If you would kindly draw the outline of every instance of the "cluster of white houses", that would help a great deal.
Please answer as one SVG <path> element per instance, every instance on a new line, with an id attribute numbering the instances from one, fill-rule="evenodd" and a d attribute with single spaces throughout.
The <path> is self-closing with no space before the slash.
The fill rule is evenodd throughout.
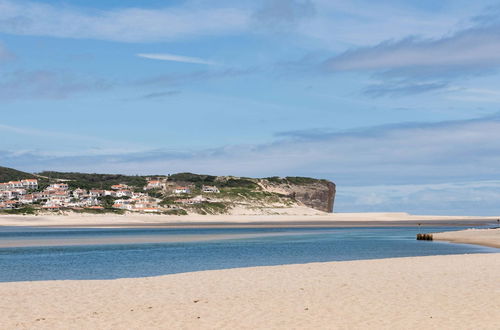
<path id="1" fill-rule="evenodd" d="M 100 202 L 96 197 L 86 192 L 84 194 L 78 189 L 71 191 L 66 183 L 57 183 L 51 184 L 42 191 L 37 191 L 38 187 L 38 179 L 29 179 L 18 181 L 12 181 L 4 183 L 0 183 L 0 209 L 12 209 L 35 203 L 40 204 L 43 209 L 54 209 L 66 207 L 95 207 L 99 208 Z"/>
<path id="2" fill-rule="evenodd" d="M 113 208 L 125 210 L 152 213 L 161 211 L 160 203 L 161 199 L 149 196 L 147 193 L 135 191 L 125 184 L 119 184 L 111 186 L 111 190 L 95 189 L 87 190 L 78 188 L 71 191 L 67 183 L 52 183 L 42 191 L 38 191 L 38 179 L 26 179 L 28 180 L 12 181 L 0 183 L 0 209 L 15 209 L 26 205 L 35 203 L 40 205 L 42 209 L 80 208 L 103 209 L 101 199 L 105 196 L 110 196 L 115 198 Z M 167 186 L 164 180 L 149 180 L 143 189 L 146 191 L 154 189 L 165 190 Z M 207 201 L 207 199 L 198 196 L 190 199 L 179 199 L 174 202 L 184 204 L 195 204 Z M 182 195 L 191 193 L 190 187 L 174 186 L 169 191 L 174 194 Z M 202 186 L 202 192 L 207 193 L 219 193 L 218 187 L 212 186 Z"/>
<path id="3" fill-rule="evenodd" d="M 27 193 L 31 191 L 38 189 L 38 180 L 34 179 L 26 179 L 26 180 L 3 182 L 5 183 L 0 183 L 0 209 L 9 209 L 17 207 L 18 204 L 27 204 L 32 197 Z"/>

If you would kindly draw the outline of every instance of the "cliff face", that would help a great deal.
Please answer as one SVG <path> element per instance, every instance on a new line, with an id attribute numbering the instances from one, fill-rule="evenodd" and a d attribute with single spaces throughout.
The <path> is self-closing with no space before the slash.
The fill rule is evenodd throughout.
<path id="1" fill-rule="evenodd" d="M 334 183 L 330 182 L 322 182 L 313 184 L 297 186 L 292 184 L 291 189 L 296 200 L 300 201 L 305 205 L 318 210 L 326 212 L 333 212 L 335 195 L 336 193 L 336 187 Z"/>
<path id="2" fill-rule="evenodd" d="M 262 188 L 266 191 L 282 194 L 289 196 L 308 207 L 325 212 L 333 212 L 336 189 L 336 185 L 332 182 L 325 180 L 321 180 L 301 178 L 290 178 L 276 179 L 270 178 L 272 179 L 264 179 L 259 182 Z"/>

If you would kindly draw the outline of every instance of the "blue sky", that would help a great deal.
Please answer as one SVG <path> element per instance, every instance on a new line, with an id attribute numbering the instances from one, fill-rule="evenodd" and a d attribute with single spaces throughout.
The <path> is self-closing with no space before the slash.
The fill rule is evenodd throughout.
<path id="1" fill-rule="evenodd" d="M 185 171 L 223 175 L 260 176 L 300 175 L 327 178 L 338 183 L 336 210 L 340 212 L 359 211 L 405 211 L 420 213 L 496 215 L 500 213 L 500 54 L 500 1 L 450 1 L 273 0 L 261 1 L 47 1 L 0 0 L 0 164 L 28 171 L 50 170 L 142 174 L 164 174 Z"/>

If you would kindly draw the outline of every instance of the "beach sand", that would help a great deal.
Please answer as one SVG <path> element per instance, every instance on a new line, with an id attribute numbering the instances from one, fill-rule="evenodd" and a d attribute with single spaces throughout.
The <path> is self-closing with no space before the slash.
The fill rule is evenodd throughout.
<path id="1" fill-rule="evenodd" d="M 500 254 L 438 256 L 291 265 L 196 272 L 147 278 L 91 281 L 60 281 L 0 283 L 0 328 L 5 329 L 287 329 L 294 328 L 311 329 L 500 329 Z"/>
<path id="2" fill-rule="evenodd" d="M 416 225 L 420 223 L 424 225 L 476 225 L 496 223 L 496 217 L 447 216 L 413 215 L 406 213 L 327 213 L 312 215 L 295 214 L 285 215 L 191 215 L 181 216 L 141 214 L 115 215 L 110 214 L 100 215 L 68 213 L 59 215 L 40 215 L 36 216 L 8 215 L 0 215 L 0 226 L 84 226 L 97 227 L 120 226 L 124 227 L 151 226 L 187 226 L 194 225 L 198 226 L 227 225 L 282 225 L 291 226 L 295 225 L 302 226 L 356 226 L 379 225 L 383 226 L 392 225 Z"/>
<path id="3" fill-rule="evenodd" d="M 457 243 L 475 244 L 493 247 L 500 248 L 500 228 L 493 229 L 469 229 L 458 231 L 454 231 L 437 233 L 433 233 L 433 239 Z"/>

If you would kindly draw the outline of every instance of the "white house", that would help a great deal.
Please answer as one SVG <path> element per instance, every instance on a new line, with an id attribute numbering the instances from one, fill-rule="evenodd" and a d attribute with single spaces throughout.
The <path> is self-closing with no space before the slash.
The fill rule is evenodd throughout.
<path id="1" fill-rule="evenodd" d="M 190 193 L 190 189 L 187 187 L 176 187 L 173 192 L 176 194 L 188 194 Z"/>
<path id="2" fill-rule="evenodd" d="M 119 198 L 124 197 L 130 197 L 132 196 L 132 192 L 129 190 L 119 190 L 115 192 L 114 195 L 115 196 Z"/>
<path id="3" fill-rule="evenodd" d="M 111 188 L 113 190 L 125 190 L 129 188 L 129 186 L 125 184 L 118 184 L 116 185 L 112 185 Z"/>
<path id="4" fill-rule="evenodd" d="M 215 186 L 203 186 L 202 188 L 202 192 L 207 193 L 220 193 L 219 189 Z"/>
<path id="5" fill-rule="evenodd" d="M 29 189 L 33 190 L 38 189 L 38 180 L 36 179 L 24 179 L 26 180 L 21 180 L 21 182 L 23 186 L 23 188 Z"/>
<path id="6" fill-rule="evenodd" d="M 164 188 L 165 186 L 165 184 L 159 180 L 149 180 L 144 188 L 144 190 L 159 189 Z"/>
<path id="7" fill-rule="evenodd" d="M 94 189 L 89 191 L 89 196 L 92 197 L 100 197 L 104 196 L 104 190 L 100 190 Z"/>
<path id="8" fill-rule="evenodd" d="M 54 183 L 56 184 L 52 184 L 47 187 L 47 190 L 51 191 L 58 190 L 68 190 L 69 188 L 68 184 L 64 183 Z"/>

